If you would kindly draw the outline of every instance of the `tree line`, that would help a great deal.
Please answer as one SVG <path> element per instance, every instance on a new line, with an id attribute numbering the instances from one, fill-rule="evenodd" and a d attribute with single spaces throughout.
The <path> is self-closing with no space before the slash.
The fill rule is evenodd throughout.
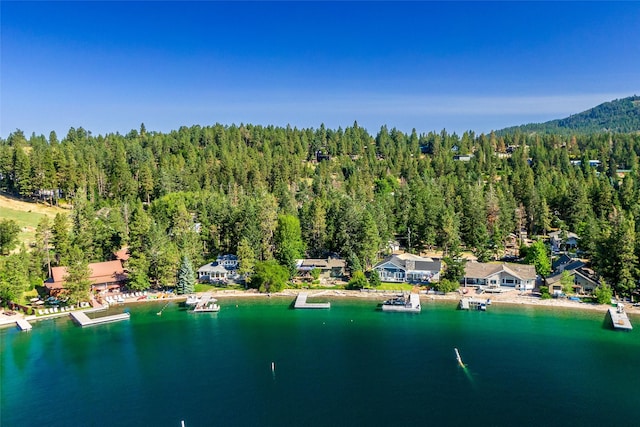
<path id="1" fill-rule="evenodd" d="M 640 136 L 630 134 L 550 135 L 450 133 L 406 133 L 383 126 L 374 136 L 356 124 L 345 129 L 239 126 L 184 127 L 168 133 L 148 132 L 143 125 L 127 134 L 93 135 L 82 128 L 70 129 L 65 138 L 32 134 L 28 139 L 19 129 L 0 141 L 0 191 L 74 207 L 69 214 L 41 224 L 34 250 L 4 258 L 3 276 L 7 276 L 7 262 L 21 262 L 31 282 L 43 279 L 49 266 L 102 261 L 126 243 L 131 251 L 128 267 L 132 289 L 173 283 L 183 254 L 197 266 L 221 253 L 238 253 L 246 269 L 273 260 L 291 272 L 293 259 L 302 256 L 319 257 L 334 253 L 346 259 L 351 271 L 366 271 L 380 258 L 389 240 L 397 240 L 412 253 L 441 248 L 446 256 L 456 256 L 461 248 L 472 251 L 483 261 L 501 256 L 508 234 L 546 235 L 552 229 L 572 230 L 580 235 L 581 249 L 616 292 L 627 294 L 636 289 L 640 276 L 638 260 L 640 255 L 640 176 L 639 172 Z M 454 155 L 472 154 L 469 161 L 456 161 Z"/>

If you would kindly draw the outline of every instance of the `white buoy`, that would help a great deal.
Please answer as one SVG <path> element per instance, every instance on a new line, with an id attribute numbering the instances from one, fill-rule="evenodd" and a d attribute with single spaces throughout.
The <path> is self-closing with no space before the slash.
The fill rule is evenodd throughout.
<path id="1" fill-rule="evenodd" d="M 275 372 L 275 362 L 272 362 L 271 364 L 271 368 L 272 372 Z"/>

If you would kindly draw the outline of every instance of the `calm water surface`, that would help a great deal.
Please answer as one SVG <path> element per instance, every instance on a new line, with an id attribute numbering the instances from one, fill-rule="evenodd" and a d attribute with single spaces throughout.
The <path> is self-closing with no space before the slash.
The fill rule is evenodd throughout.
<path id="1" fill-rule="evenodd" d="M 188 426 L 331 426 L 442 425 L 533 426 L 640 425 L 636 411 L 640 405 L 640 318 L 631 318 L 637 329 L 627 334 L 603 328 L 604 313 L 522 307 L 490 306 L 488 313 L 456 311 L 454 303 L 424 303 L 421 315 L 376 312 L 374 301 L 333 300 L 331 310 L 290 310 L 291 299 L 272 298 L 267 300 L 221 299 L 221 313 L 190 314 L 172 302 L 159 317 L 155 314 L 164 304 L 149 304 L 130 307 L 131 320 L 82 329 L 66 319 L 37 322 L 29 334 L 12 329 L 0 330 L 0 426 L 179 426 L 182 419 Z M 456 365 L 453 348 L 458 347 L 468 369 Z"/>

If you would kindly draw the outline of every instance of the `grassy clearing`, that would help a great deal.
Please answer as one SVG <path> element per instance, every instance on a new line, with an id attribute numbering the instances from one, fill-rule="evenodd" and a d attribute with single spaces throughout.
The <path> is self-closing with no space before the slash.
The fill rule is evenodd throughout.
<path id="1" fill-rule="evenodd" d="M 5 195 L 0 195 L 0 219 L 10 219 L 15 221 L 20 226 L 21 231 L 18 237 L 20 242 L 25 244 L 28 247 L 35 239 L 35 231 L 38 224 L 45 215 L 53 219 L 58 212 L 67 213 L 69 212 L 63 208 L 49 206 L 41 203 L 37 203 L 27 202 L 12 198 Z"/>

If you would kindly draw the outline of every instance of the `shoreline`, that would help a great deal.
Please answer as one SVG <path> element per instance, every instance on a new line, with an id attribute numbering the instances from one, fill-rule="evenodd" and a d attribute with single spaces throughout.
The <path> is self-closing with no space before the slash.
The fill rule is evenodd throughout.
<path id="1" fill-rule="evenodd" d="M 435 295 L 420 293 L 421 301 L 444 301 L 457 302 L 463 297 L 474 297 L 484 299 L 491 299 L 492 304 L 553 308 L 592 311 L 607 312 L 611 305 L 586 303 L 561 299 L 548 299 L 544 300 L 534 296 L 526 295 L 521 295 L 519 291 L 511 290 L 505 292 L 490 294 L 483 294 L 479 295 L 471 291 L 464 295 L 454 292 L 443 295 Z M 301 292 L 309 292 L 309 298 L 324 297 L 331 299 L 368 299 L 381 301 L 398 294 L 401 291 L 385 291 L 365 292 L 354 290 L 330 290 L 322 289 L 318 290 L 306 289 L 286 289 L 278 293 L 264 294 L 248 291 L 228 290 L 208 291 L 218 298 L 254 298 L 283 297 L 294 297 Z M 631 316 L 640 316 L 640 307 L 634 307 L 629 304 L 625 304 L 625 311 Z"/>
<path id="2" fill-rule="evenodd" d="M 421 302 L 457 302 L 464 297 L 472 297 L 484 299 L 491 299 L 492 304 L 500 305 L 536 307 L 551 309 L 591 311 L 606 313 L 612 305 L 585 303 L 563 299 L 548 299 L 544 300 L 533 296 L 520 294 L 519 290 L 510 290 L 499 293 L 478 295 L 472 288 L 469 293 L 465 294 L 454 292 L 443 295 L 435 295 L 420 293 Z M 209 292 L 216 298 L 258 298 L 283 297 L 295 298 L 300 292 L 308 292 L 310 298 L 344 299 L 382 301 L 397 294 L 402 291 L 379 291 L 365 292 L 357 290 L 329 289 L 286 289 L 280 292 L 267 294 L 250 291 L 221 289 L 195 293 L 199 296 Z M 64 317 L 69 315 L 68 311 L 51 315 L 39 316 L 18 314 L 0 317 L 0 329 L 11 326 L 15 326 L 17 318 L 22 318 L 30 322 L 36 322 Z M 142 304 L 153 302 L 180 302 L 186 300 L 187 295 L 175 295 L 170 297 L 154 299 L 136 300 L 125 301 L 114 307 Z M 640 317 L 640 308 L 625 304 L 625 312 L 632 317 Z M 78 310 L 91 312 L 107 310 L 111 307 L 99 309 L 93 308 L 86 310 Z"/>

